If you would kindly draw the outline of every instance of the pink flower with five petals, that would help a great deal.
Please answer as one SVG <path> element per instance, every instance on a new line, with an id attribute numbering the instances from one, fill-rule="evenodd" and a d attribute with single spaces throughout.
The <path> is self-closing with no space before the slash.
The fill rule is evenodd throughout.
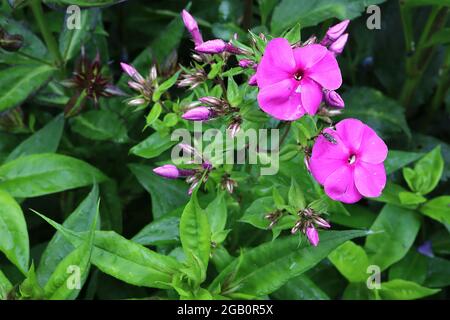
<path id="1" fill-rule="evenodd" d="M 285 38 L 275 38 L 268 43 L 263 56 L 258 66 L 256 76 L 257 83 L 260 90 L 258 96 L 258 103 L 263 111 L 280 120 L 295 120 L 306 114 L 315 115 L 323 99 L 323 89 L 334 90 L 338 89 L 342 83 L 342 76 L 335 56 L 324 46 L 317 44 L 312 44 L 293 49 Z"/>
<path id="2" fill-rule="evenodd" d="M 387 158 L 388 149 L 383 140 L 368 126 L 356 119 L 345 119 L 336 124 L 336 130 L 328 128 L 323 131 L 324 135 L 319 136 L 314 144 L 309 164 L 310 170 L 315 179 L 324 186 L 325 192 L 331 199 L 347 203 L 355 203 L 363 197 L 379 197 L 386 184 L 386 174 L 383 162 Z"/>

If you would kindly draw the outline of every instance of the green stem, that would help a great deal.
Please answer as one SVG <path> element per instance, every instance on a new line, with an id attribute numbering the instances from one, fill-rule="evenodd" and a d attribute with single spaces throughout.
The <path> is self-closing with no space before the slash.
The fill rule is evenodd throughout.
<path id="1" fill-rule="evenodd" d="M 40 30 L 49 51 L 53 57 L 54 61 L 60 67 L 63 63 L 61 55 L 56 41 L 49 29 L 47 24 L 45 20 L 44 14 L 40 0 L 33 0 L 30 2 L 30 6 L 38 26 Z"/>

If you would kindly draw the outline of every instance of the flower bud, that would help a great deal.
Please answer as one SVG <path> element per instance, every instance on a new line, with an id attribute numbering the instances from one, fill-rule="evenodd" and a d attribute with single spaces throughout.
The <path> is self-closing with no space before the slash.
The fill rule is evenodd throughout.
<path id="1" fill-rule="evenodd" d="M 220 99 L 215 97 L 209 96 L 205 96 L 207 97 L 203 97 L 199 98 L 199 102 L 200 100 L 201 102 L 214 107 L 220 107 L 223 105 L 223 101 Z"/>
<path id="2" fill-rule="evenodd" d="M 136 91 L 140 92 L 144 90 L 144 88 L 141 84 L 134 81 L 128 81 L 128 86 L 132 89 Z"/>
<path id="3" fill-rule="evenodd" d="M 306 229 L 306 235 L 309 241 L 313 246 L 317 246 L 319 242 L 319 236 L 317 230 L 312 226 L 311 226 Z"/>
<path id="4" fill-rule="evenodd" d="M 133 66 L 122 62 L 120 64 L 124 72 L 128 74 L 132 79 L 139 83 L 144 83 L 145 81 L 145 80 L 142 76 Z"/>
<path id="5" fill-rule="evenodd" d="M 344 108 L 345 104 L 343 100 L 339 94 L 335 91 L 331 90 L 330 91 L 326 91 L 324 95 L 326 104 L 332 107 L 339 108 Z"/>
<path id="6" fill-rule="evenodd" d="M 22 35 L 18 34 L 9 35 L 7 32 L 0 29 L 0 47 L 6 51 L 10 52 L 14 52 L 19 50 L 22 46 L 24 42 L 24 39 Z"/>
<path id="7" fill-rule="evenodd" d="M 205 107 L 196 107 L 185 112 L 182 116 L 182 118 L 186 120 L 197 121 L 205 121 L 210 119 L 213 117 L 213 113 L 209 108 Z"/>
<path id="8" fill-rule="evenodd" d="M 314 219 L 314 223 L 315 222 L 317 226 L 324 228 L 330 228 L 331 226 L 326 220 L 320 217 L 316 216 Z"/>
<path id="9" fill-rule="evenodd" d="M 221 53 L 225 51 L 227 47 L 227 45 L 223 40 L 219 39 L 214 39 L 216 40 L 210 40 L 202 43 L 198 45 L 196 45 L 195 49 L 197 52 L 210 54 L 214 54 Z"/>
<path id="10" fill-rule="evenodd" d="M 344 33 L 347 28 L 349 24 L 350 20 L 345 20 L 329 28 L 325 36 L 321 42 L 322 45 L 327 46 L 331 44 L 335 41 Z"/>
<path id="11" fill-rule="evenodd" d="M 165 166 L 158 167 L 154 169 L 153 170 L 154 173 L 162 177 L 169 179 L 176 179 L 180 177 L 180 171 L 176 166 L 172 165 L 163 165 Z"/>
<path id="12" fill-rule="evenodd" d="M 256 74 L 255 74 L 251 76 L 248 82 L 249 85 L 252 86 L 257 86 L 257 81 Z"/>
<path id="13" fill-rule="evenodd" d="M 142 105 L 146 103 L 146 100 L 143 98 L 136 98 L 134 99 L 133 99 L 129 101 L 128 100 L 128 105 L 133 106 L 138 106 Z"/>
<path id="14" fill-rule="evenodd" d="M 334 42 L 330 45 L 329 50 L 335 54 L 336 55 L 337 55 L 341 54 L 347 42 L 348 38 L 348 34 L 346 33 L 341 36 Z"/>
<path id="15" fill-rule="evenodd" d="M 243 68 L 253 68 L 255 67 L 255 63 L 252 60 L 248 59 L 241 59 L 239 62 L 239 66 Z"/>
<path id="16" fill-rule="evenodd" d="M 200 33 L 198 25 L 196 21 L 188 11 L 184 10 L 183 10 L 181 15 L 185 26 L 190 33 L 196 46 L 201 44 L 203 41 L 201 33 Z"/>

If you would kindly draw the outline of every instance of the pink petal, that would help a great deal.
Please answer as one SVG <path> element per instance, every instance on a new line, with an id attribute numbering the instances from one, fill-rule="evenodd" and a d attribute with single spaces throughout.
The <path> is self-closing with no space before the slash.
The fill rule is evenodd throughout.
<path id="1" fill-rule="evenodd" d="M 307 78 L 305 78 L 300 81 L 300 84 L 296 90 L 296 92 L 300 92 L 301 97 L 302 105 L 306 112 L 311 115 L 315 115 L 322 101 L 323 93 L 321 87 L 315 82 Z"/>
<path id="2" fill-rule="evenodd" d="M 313 44 L 297 48 L 293 51 L 297 69 L 306 70 L 311 68 L 324 58 L 328 51 L 324 46 L 316 44 Z"/>
<path id="3" fill-rule="evenodd" d="M 276 118 L 282 120 L 294 120 L 300 118 L 305 113 L 300 103 L 300 96 L 294 92 L 296 82 L 292 79 L 287 79 L 277 83 L 261 88 L 258 94 L 258 102 L 262 110 Z M 259 84 L 259 78 L 258 80 L 258 86 Z"/>
<path id="4" fill-rule="evenodd" d="M 354 174 L 355 183 L 358 191 L 365 197 L 379 197 L 386 184 L 386 174 L 384 166 L 382 163 L 378 164 L 374 164 L 366 163 L 360 160 L 355 167 Z"/>
<path id="5" fill-rule="evenodd" d="M 336 145 L 326 139 L 322 134 L 317 138 L 312 151 L 312 159 L 331 159 L 336 160 L 347 161 L 350 155 L 350 151 L 346 145 L 342 140 L 336 131 L 328 128 L 322 131 L 332 136 L 336 140 Z"/>
<path id="6" fill-rule="evenodd" d="M 339 201 L 346 203 L 354 203 L 360 200 L 362 196 L 356 188 L 354 181 L 352 168 L 348 166 L 343 166 L 337 170 L 326 179 L 324 184 L 325 188 L 325 192 L 330 198 L 334 200 Z"/>
<path id="7" fill-rule="evenodd" d="M 341 121 L 336 124 L 336 130 L 341 138 L 347 146 L 353 153 L 359 150 L 362 142 L 364 132 L 366 125 L 359 120 L 350 118 Z"/>
<path id="8" fill-rule="evenodd" d="M 362 141 L 361 147 L 359 151 L 359 156 L 361 160 L 368 163 L 377 164 L 382 163 L 386 158 L 388 153 L 388 149 L 386 145 L 383 140 L 379 137 L 373 129 L 366 125 L 365 126 Z"/>
<path id="9" fill-rule="evenodd" d="M 258 66 L 256 75 L 259 88 L 279 82 L 284 79 L 291 78 L 295 70 L 295 62 L 292 48 L 287 40 L 283 38 L 275 38 L 268 43 L 263 56 Z"/>
<path id="10" fill-rule="evenodd" d="M 332 53 L 327 51 L 324 57 L 318 62 L 308 69 L 304 75 L 314 80 L 318 83 L 325 88 L 329 90 L 336 90 L 341 86 L 342 82 L 342 78 L 338 63 L 335 57 Z"/>
<path id="11" fill-rule="evenodd" d="M 342 160 L 330 159 L 319 157 L 318 158 L 312 157 L 309 161 L 309 168 L 312 174 L 317 181 L 322 185 L 324 185 L 325 181 L 330 175 L 343 166 L 347 165 L 347 160 Z"/>

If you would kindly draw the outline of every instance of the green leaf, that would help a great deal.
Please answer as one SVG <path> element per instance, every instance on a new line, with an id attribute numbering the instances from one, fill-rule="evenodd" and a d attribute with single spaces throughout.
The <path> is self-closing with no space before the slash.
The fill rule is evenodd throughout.
<path id="1" fill-rule="evenodd" d="M 227 95 L 227 99 L 231 106 L 237 107 L 242 101 L 242 96 L 240 92 L 239 88 L 232 76 L 228 77 Z"/>
<path id="2" fill-rule="evenodd" d="M 369 261 L 367 255 L 362 247 L 358 245 L 351 241 L 347 241 L 335 249 L 328 257 L 330 261 L 331 261 L 344 277 L 345 277 L 351 282 L 364 282 L 368 277 L 367 273 L 367 269 L 369 265 Z"/>
<path id="3" fill-rule="evenodd" d="M 403 168 L 403 175 L 410 189 L 423 195 L 427 194 L 433 190 L 438 184 L 443 172 L 444 166 L 444 162 L 441 153 L 441 148 L 442 147 L 438 146 L 428 153 L 415 164 L 414 169 L 408 168 Z"/>
<path id="4" fill-rule="evenodd" d="M 420 218 L 415 211 L 387 204 L 383 208 L 371 228 L 371 230 L 378 233 L 370 235 L 366 238 L 365 248 L 368 255 L 370 264 L 377 265 L 383 270 L 404 257 L 413 243 L 420 228 Z"/>
<path id="5" fill-rule="evenodd" d="M 27 299 L 42 300 L 44 297 L 44 292 L 43 288 L 39 285 L 35 271 L 34 264 L 32 264 L 26 275 L 26 276 L 25 280 L 21 283 L 19 288 L 20 296 L 23 298 Z"/>
<path id="6" fill-rule="evenodd" d="M 71 125 L 73 131 L 88 139 L 102 141 L 109 140 L 121 143 L 128 141 L 127 130 L 125 125 L 118 115 L 111 111 L 101 109 L 99 110 L 92 110 L 81 114 L 73 118 Z"/>
<path id="7" fill-rule="evenodd" d="M 74 250 L 74 246 L 65 238 L 61 232 L 57 231 L 50 241 L 42 254 L 39 265 L 37 269 L 37 275 L 39 283 L 43 286 L 45 285 L 58 264 L 60 264 L 64 257 L 68 256 L 70 252 Z M 86 232 L 93 223 L 97 212 L 97 206 L 99 199 L 98 185 L 95 185 L 88 195 L 68 217 L 62 225 L 66 228 L 76 232 Z"/>
<path id="8" fill-rule="evenodd" d="M 156 219 L 176 209 L 181 206 L 185 205 L 189 198 L 187 193 L 188 187 L 186 183 L 182 181 L 165 179 L 154 174 L 151 167 L 138 164 L 128 164 L 129 168 L 147 192 L 149 192 L 152 198 L 152 212 L 154 219 Z"/>
<path id="9" fill-rule="evenodd" d="M 211 293 L 220 286 L 222 293 L 231 292 L 237 292 L 260 297 L 271 293 L 277 290 L 289 280 L 302 274 L 328 256 L 328 254 L 341 244 L 350 239 L 367 235 L 366 231 L 353 231 L 330 231 L 320 233 L 320 244 L 316 247 L 312 247 L 305 241 L 300 242 L 298 237 L 292 236 L 277 239 L 273 241 L 265 243 L 243 253 L 241 258 L 236 259 L 217 276 L 210 286 Z"/>
<path id="10" fill-rule="evenodd" d="M 155 102 L 160 100 L 161 96 L 175 84 L 178 78 L 181 71 L 178 71 L 168 79 L 161 84 L 161 85 L 157 87 L 153 93 L 152 98 L 153 101 Z"/>
<path id="11" fill-rule="evenodd" d="M 368 288 L 366 284 L 367 283 L 356 283 L 352 282 L 354 283 L 349 283 L 347 287 L 345 289 L 342 298 L 344 300 L 373 300 L 374 298 L 374 294 Z"/>
<path id="12" fill-rule="evenodd" d="M 49 194 L 102 182 L 108 178 L 100 172 L 100 171 L 83 161 L 70 157 L 57 154 L 40 154 L 26 156 L 12 161 L 0 166 L 0 188 L 8 192 L 13 196 L 22 198 L 33 197 Z"/>
<path id="13" fill-rule="evenodd" d="M 283 37 L 287 39 L 290 44 L 294 44 L 300 41 L 301 39 L 301 25 L 302 24 L 298 23 L 296 25 L 286 32 L 286 33 Z"/>
<path id="14" fill-rule="evenodd" d="M 9 155 L 5 161 L 6 162 L 19 158 L 23 156 L 34 154 L 45 153 L 51 153 L 56 152 L 60 142 L 64 127 L 64 119 L 63 115 L 59 115 L 52 120 L 48 124 L 28 138 L 20 143 Z"/>
<path id="15" fill-rule="evenodd" d="M 260 12 L 262 23 L 262 25 L 266 25 L 269 17 L 276 4 L 278 3 L 278 0 L 258 0 L 258 1 Z"/>
<path id="16" fill-rule="evenodd" d="M 412 248 L 404 258 L 392 266 L 389 270 L 389 280 L 400 279 L 412 281 L 419 284 L 423 284 L 427 276 L 427 270 L 428 266 L 427 257 L 417 252 L 415 248 Z"/>
<path id="17" fill-rule="evenodd" d="M 13 286 L 9 280 L 0 269 L 0 300 L 6 300 L 7 297 L 9 292 L 12 290 Z"/>
<path id="18" fill-rule="evenodd" d="M 146 118 L 146 126 L 149 126 L 155 122 L 159 117 L 162 112 L 162 107 L 160 103 L 158 102 L 156 102 L 151 109 L 147 117 Z"/>
<path id="19" fill-rule="evenodd" d="M 119 235 L 112 231 L 96 231 L 94 237 L 94 246 L 90 262 L 103 272 L 112 276 L 120 280 L 133 285 L 164 289 L 168 289 L 172 281 L 172 277 L 182 266 L 172 257 L 159 254 Z M 76 233 L 64 227 L 48 218 L 37 213 L 42 218 L 63 234 L 74 246 L 79 246 L 88 236 L 87 232 L 81 233 Z"/>
<path id="20" fill-rule="evenodd" d="M 404 113 L 404 109 L 397 101 L 383 95 L 380 91 L 367 87 L 355 87 L 345 92 L 343 98 L 347 104 L 341 118 L 356 118 L 364 122 L 377 132 L 383 139 L 403 131 L 410 139 L 411 133 L 406 121 Z"/>
<path id="21" fill-rule="evenodd" d="M 226 225 L 227 219 L 227 205 L 225 196 L 225 192 L 221 191 L 217 195 L 215 199 L 207 206 L 205 210 L 207 215 L 212 235 L 213 235 L 224 230 Z"/>
<path id="22" fill-rule="evenodd" d="M 59 49 L 61 53 L 63 59 L 66 63 L 68 61 L 80 53 L 81 48 L 83 44 L 87 43 L 94 32 L 97 23 L 99 18 L 100 11 L 96 9 L 81 10 L 80 14 L 80 28 L 68 29 L 68 21 L 66 20 L 68 16 L 64 19 L 63 28 L 59 38 Z"/>
<path id="23" fill-rule="evenodd" d="M 409 300 L 418 299 L 432 295 L 440 291 L 439 289 L 432 289 L 420 286 L 419 284 L 409 281 L 397 279 L 390 281 L 381 284 L 381 288 L 379 289 L 379 293 L 382 299 L 387 300 Z"/>
<path id="24" fill-rule="evenodd" d="M 329 296 L 309 278 L 305 274 L 290 280 L 278 290 L 270 295 L 278 300 L 329 300 Z"/>
<path id="25" fill-rule="evenodd" d="M 179 243 L 179 228 L 180 218 L 183 208 L 181 207 L 169 213 L 168 213 L 146 225 L 143 229 L 136 234 L 131 240 L 142 245 L 148 246 L 151 245 L 157 246 L 162 245 L 170 245 Z"/>
<path id="26" fill-rule="evenodd" d="M 450 285 L 450 261 L 442 258 L 437 257 L 433 257 L 428 259 L 427 277 L 423 285 L 430 287 L 446 287 Z"/>
<path id="27" fill-rule="evenodd" d="M 0 111 L 2 111 L 16 106 L 24 102 L 27 98 L 41 87 L 48 81 L 49 81 L 55 70 L 54 68 L 48 65 L 43 64 L 41 65 L 31 65 L 15 66 L 0 70 Z"/>
<path id="28" fill-rule="evenodd" d="M 439 196 L 427 202 L 422 206 L 420 207 L 420 211 L 427 216 L 440 222 L 450 224 L 450 196 Z"/>
<path id="29" fill-rule="evenodd" d="M 35 58 L 41 59 L 45 59 L 48 54 L 47 48 L 41 40 L 41 39 L 28 29 L 25 25 L 5 16 L 7 15 L 0 15 L 0 27 L 7 31 L 10 34 L 20 34 L 24 39 L 24 45 L 20 48 L 19 52 L 8 52 L 0 48 L 0 62 L 7 64 L 28 64 L 36 62 Z"/>
<path id="30" fill-rule="evenodd" d="M 316 25 L 321 22 L 333 18 L 337 18 L 340 20 L 353 19 L 361 15 L 361 14 L 365 9 L 365 7 L 371 4 L 378 4 L 384 2 L 384 0 L 374 0 L 370 1 L 364 0 L 333 0 L 335 1 L 321 0 L 312 1 L 306 0 L 282 0 L 274 10 L 271 23 L 272 34 L 276 35 L 280 34 L 283 30 L 292 26 L 299 21 L 303 27 L 307 27 Z"/>
<path id="31" fill-rule="evenodd" d="M 29 261 L 29 241 L 26 223 L 20 206 L 8 193 L 0 189 L 0 251 L 4 253 L 6 256 L 23 274 L 27 273 Z"/>
<path id="32" fill-rule="evenodd" d="M 95 217 L 87 237 L 80 246 L 75 249 L 62 259 L 55 269 L 46 283 L 44 287 L 44 293 L 48 300 L 74 300 L 78 295 L 89 273 L 91 256 L 92 252 L 95 230 L 99 213 L 99 202 L 97 202 Z"/>
<path id="33" fill-rule="evenodd" d="M 297 182 L 292 178 L 291 181 L 291 186 L 288 193 L 289 204 L 295 208 L 299 210 L 304 209 L 306 205 L 304 197 L 304 195 Z"/>
<path id="34" fill-rule="evenodd" d="M 272 197 L 263 197 L 255 200 L 247 209 L 244 214 L 241 218 L 240 221 L 248 223 L 260 229 L 269 229 L 270 221 L 264 217 L 269 213 L 275 210 L 274 202 Z"/>
<path id="35" fill-rule="evenodd" d="M 143 141 L 137 145 L 131 148 L 130 152 L 135 155 L 148 159 L 154 158 L 160 155 L 165 151 L 169 149 L 178 142 L 176 141 L 172 141 L 170 135 L 164 135 L 159 132 L 155 132 Z"/>
<path id="36" fill-rule="evenodd" d="M 416 194 L 411 192 L 405 191 L 407 192 L 401 192 L 398 194 L 398 198 L 399 198 L 401 204 L 406 205 L 417 205 L 423 203 L 427 201 L 428 200 L 419 194 Z"/>
<path id="37" fill-rule="evenodd" d="M 390 174 L 417 160 L 418 159 L 423 156 L 423 153 L 408 152 L 395 150 L 389 150 L 387 158 L 384 163 L 386 171 L 386 174 Z"/>
<path id="38" fill-rule="evenodd" d="M 183 249 L 186 256 L 192 255 L 192 254 L 196 256 L 202 264 L 203 268 L 207 268 L 211 249 L 211 231 L 206 213 L 200 206 L 197 199 L 196 193 L 193 193 L 181 216 L 180 223 L 180 237 Z"/>

